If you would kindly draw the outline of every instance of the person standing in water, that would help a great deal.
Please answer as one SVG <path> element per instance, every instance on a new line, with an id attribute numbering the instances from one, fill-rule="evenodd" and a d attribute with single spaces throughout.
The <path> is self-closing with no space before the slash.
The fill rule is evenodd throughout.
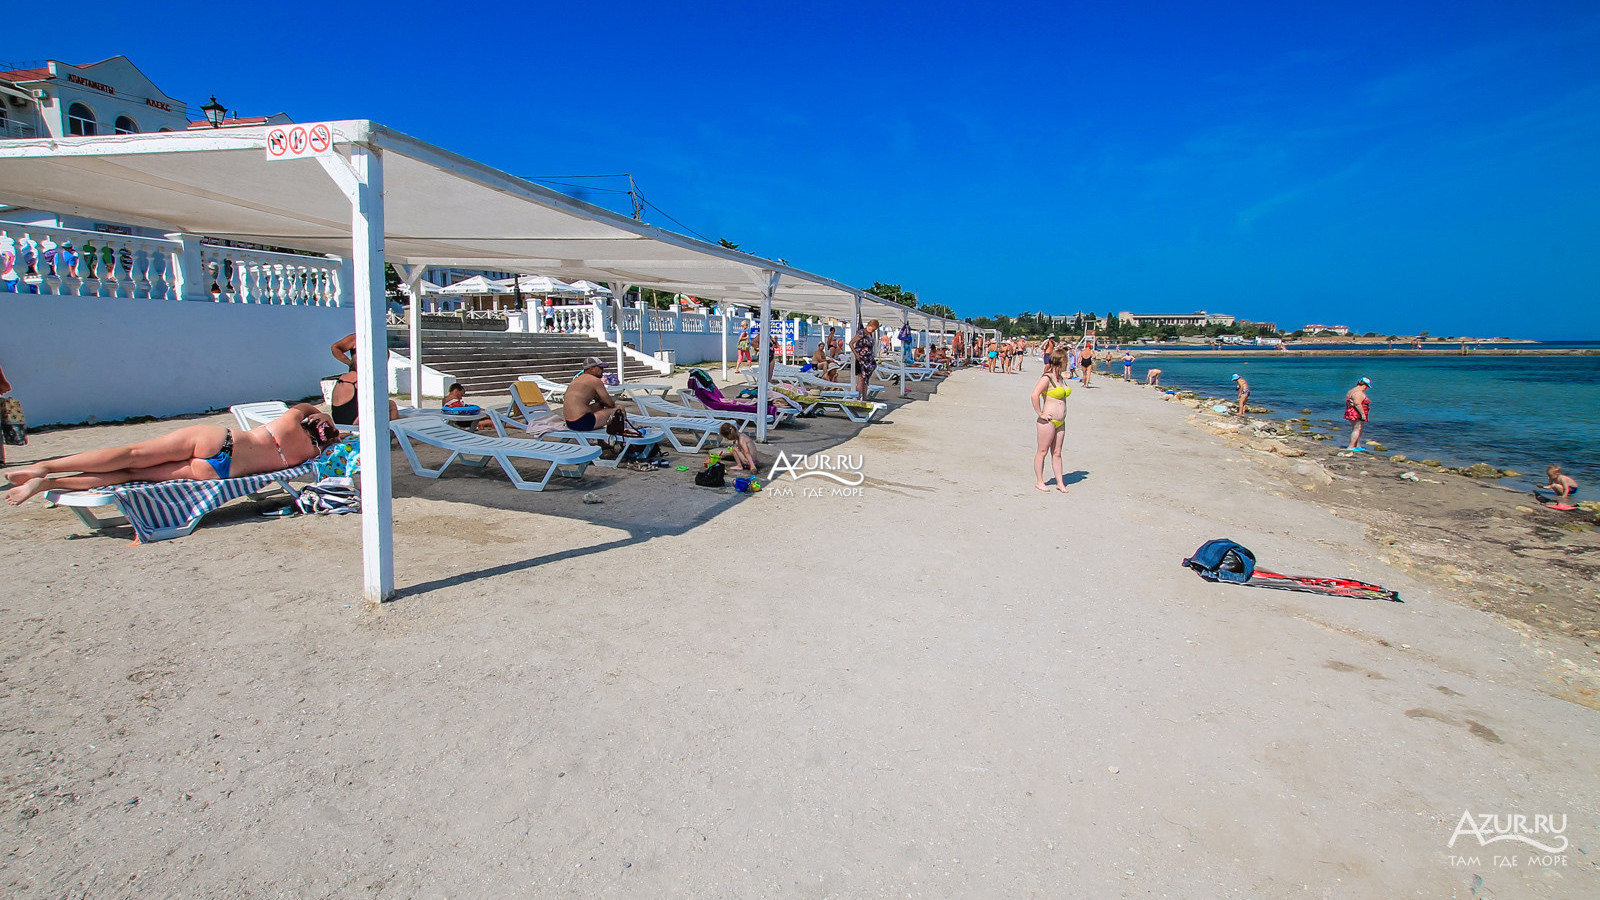
<path id="1" fill-rule="evenodd" d="M 1235 374 L 1232 376 L 1237 388 L 1237 414 L 1241 419 L 1246 416 L 1248 400 L 1250 393 L 1250 389 L 1248 381 L 1241 374 Z"/>
<path id="2" fill-rule="evenodd" d="M 1124 373 L 1124 377 L 1126 381 L 1132 382 L 1133 378 L 1133 365 L 1135 358 L 1130 349 L 1125 349 L 1123 353 L 1122 362 Z"/>
<path id="3" fill-rule="evenodd" d="M 1363 376 L 1347 394 L 1345 400 L 1346 404 L 1344 418 L 1352 423 L 1353 427 L 1350 443 L 1346 449 L 1352 451 L 1363 451 L 1367 448 L 1359 446 L 1365 425 L 1370 420 L 1370 402 L 1368 391 L 1372 384 L 1369 378 Z"/>
<path id="4" fill-rule="evenodd" d="M 1045 492 L 1049 489 L 1044 479 L 1044 464 L 1047 454 L 1051 457 L 1057 491 L 1065 493 L 1067 489 L 1063 482 L 1062 446 L 1064 441 L 1065 402 L 1072 389 L 1065 384 L 1066 355 L 1058 349 L 1052 354 L 1044 372 L 1032 392 L 1031 399 L 1036 415 L 1037 446 L 1034 462 L 1037 489 Z"/>

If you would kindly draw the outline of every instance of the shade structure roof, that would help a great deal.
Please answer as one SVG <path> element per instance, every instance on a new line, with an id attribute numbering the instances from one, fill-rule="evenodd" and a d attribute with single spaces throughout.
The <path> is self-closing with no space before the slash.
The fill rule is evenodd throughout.
<path id="1" fill-rule="evenodd" d="M 509 286 L 488 279 L 481 275 L 476 275 L 435 290 L 433 293 L 461 295 L 488 294 L 510 294 L 514 291 Z"/>
<path id="2" fill-rule="evenodd" d="M 774 307 L 793 314 L 849 318 L 858 290 L 793 267 L 659 229 L 575 199 L 460 156 L 368 120 L 330 121 L 334 150 L 359 144 L 382 152 L 384 174 L 384 256 L 389 262 L 548 274 L 571 279 L 642 286 L 702 297 L 756 303 L 775 272 Z M 350 205 L 316 159 L 267 160 L 265 126 L 206 131 L 0 141 L 0 202 L 186 232 L 341 255 L 350 254 Z M 907 316 L 907 308 L 864 294 L 862 316 L 894 324 Z M 938 319 L 912 310 L 911 318 L 937 330 Z"/>

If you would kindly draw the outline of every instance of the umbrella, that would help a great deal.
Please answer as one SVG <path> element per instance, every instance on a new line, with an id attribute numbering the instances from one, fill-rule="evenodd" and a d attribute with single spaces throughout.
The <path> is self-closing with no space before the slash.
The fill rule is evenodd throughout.
<path id="1" fill-rule="evenodd" d="M 438 289 L 437 293 L 449 295 L 501 295 L 513 293 L 510 289 L 483 276 L 477 275 L 463 280 L 454 284 Z"/>
<path id="2" fill-rule="evenodd" d="M 541 275 L 524 275 L 515 279 L 515 283 L 522 293 L 536 295 L 561 294 L 577 294 L 583 292 L 574 286 L 550 277 Z"/>
<path id="3" fill-rule="evenodd" d="M 590 296 L 595 295 L 601 295 L 610 296 L 612 293 L 610 289 L 602 285 L 586 280 L 579 280 L 571 283 L 570 287 L 574 290 Z"/>

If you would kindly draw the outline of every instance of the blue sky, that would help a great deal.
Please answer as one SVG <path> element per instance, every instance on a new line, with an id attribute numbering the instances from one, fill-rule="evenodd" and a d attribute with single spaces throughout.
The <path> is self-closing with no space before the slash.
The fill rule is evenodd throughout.
<path id="1" fill-rule="evenodd" d="M 74 4 L 71 17 L 12 17 L 0 59 L 84 62 L 125 53 L 163 89 L 197 107 L 211 94 L 246 115 L 285 111 L 298 121 L 367 117 L 520 175 L 632 173 L 650 201 L 695 232 L 850 283 L 898 282 L 967 316 L 1034 310 L 1220 311 L 1292 327 L 1315 321 L 1381 332 L 1600 338 L 1600 4 L 1574 3 L 1044 4 L 986 9 L 967 4 L 516 4 L 501 8 L 401 1 L 351 12 L 337 4 Z M 683 231 L 654 210 L 646 221 Z M 586 198 L 621 208 L 612 194 Z"/>

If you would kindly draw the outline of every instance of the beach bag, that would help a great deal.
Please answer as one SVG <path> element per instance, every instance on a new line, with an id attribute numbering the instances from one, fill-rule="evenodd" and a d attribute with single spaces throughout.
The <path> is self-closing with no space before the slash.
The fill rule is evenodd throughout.
<path id="1" fill-rule="evenodd" d="M 361 512 L 360 493 L 351 478 L 329 477 L 301 489 L 296 495 L 294 506 L 301 514 L 336 515 Z"/>
<path id="2" fill-rule="evenodd" d="M 1227 539 L 1215 539 L 1207 542 L 1197 549 L 1192 557 L 1183 560 L 1182 565 L 1191 568 L 1205 580 L 1214 582 L 1219 581 L 1242 584 L 1249 581 L 1255 571 L 1255 555 L 1246 547 Z"/>
<path id="3" fill-rule="evenodd" d="M 695 474 L 694 483 L 698 486 L 717 488 L 725 487 L 725 466 L 719 462 L 707 466 L 701 471 Z"/>
<path id="4" fill-rule="evenodd" d="M 18 399 L 3 396 L 0 400 L 0 443 L 21 446 L 27 444 L 26 423 L 22 405 Z"/>

